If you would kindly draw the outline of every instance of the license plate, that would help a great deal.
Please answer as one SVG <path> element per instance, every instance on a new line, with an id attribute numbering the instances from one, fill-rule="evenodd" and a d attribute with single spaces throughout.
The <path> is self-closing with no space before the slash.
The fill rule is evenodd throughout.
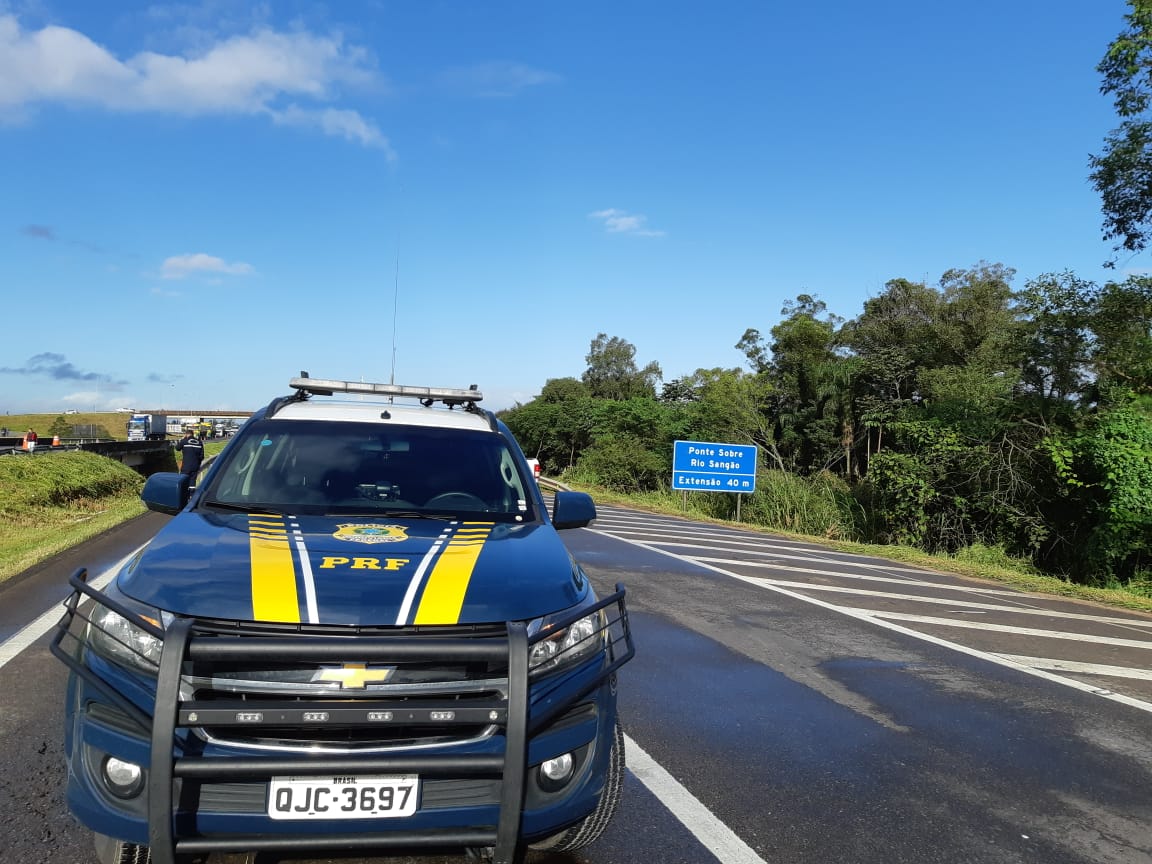
<path id="1" fill-rule="evenodd" d="M 419 779 L 417 775 L 396 775 L 392 776 L 292 777 L 275 777 L 270 780 L 267 809 L 268 817 L 277 820 L 293 820 L 312 819 L 317 820 L 381 818 L 410 816 L 416 812 L 419 793 Z"/>

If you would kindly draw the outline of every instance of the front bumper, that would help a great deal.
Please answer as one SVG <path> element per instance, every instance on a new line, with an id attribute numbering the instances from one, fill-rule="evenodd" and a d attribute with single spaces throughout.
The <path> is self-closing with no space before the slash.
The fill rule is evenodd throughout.
<path id="1" fill-rule="evenodd" d="M 551 676 L 531 679 L 527 663 L 532 640 L 521 622 L 509 622 L 501 634 L 437 636 L 433 634 L 357 632 L 353 638 L 299 628 L 289 634 L 251 627 L 231 631 L 188 619 L 176 619 L 164 631 L 85 584 L 83 570 L 72 577 L 73 593 L 52 645 L 53 653 L 70 667 L 66 747 L 69 763 L 68 803 L 81 822 L 99 833 L 150 846 L 156 864 L 168 864 L 181 854 L 252 851 L 314 851 L 368 848 L 403 854 L 490 847 L 496 862 L 512 861 L 520 844 L 547 837 L 582 819 L 596 807 L 605 778 L 615 723 L 615 673 L 634 653 L 622 587 L 596 605 L 606 613 L 606 647 L 598 656 Z M 484 667 L 487 690 L 454 700 L 439 692 L 433 701 L 365 692 L 324 699 L 265 699 L 255 704 L 234 693 L 214 693 L 209 700 L 189 686 L 194 667 L 206 665 L 349 662 L 398 664 L 467 664 Z M 269 819 L 266 800 L 270 778 L 416 774 L 421 778 L 421 800 L 414 815 L 397 818 L 294 822 Z M 152 696 L 151 681 L 90 652 L 84 643 L 87 599 L 106 605 L 164 641 Z M 400 719 L 414 730 L 436 728 L 439 737 L 424 745 L 411 741 L 395 746 L 270 746 L 248 736 L 254 726 L 293 730 L 306 715 L 354 739 L 385 717 Z M 114 795 L 102 778 L 102 764 L 109 755 L 144 767 L 145 789 L 129 800 Z M 571 780 L 558 791 L 537 779 L 537 765 L 565 753 L 574 753 L 576 763 Z M 448 740 L 454 728 L 466 730 L 458 740 Z M 585 607 L 572 615 L 574 620 L 593 611 Z"/>

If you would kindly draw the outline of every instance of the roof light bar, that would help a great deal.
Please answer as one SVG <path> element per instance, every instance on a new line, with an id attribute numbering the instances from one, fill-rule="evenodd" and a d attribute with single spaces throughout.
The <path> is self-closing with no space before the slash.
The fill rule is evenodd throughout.
<path id="1" fill-rule="evenodd" d="M 365 382 L 344 381 L 305 377 L 295 377 L 290 380 L 290 387 L 318 395 L 331 395 L 338 392 L 345 393 L 367 394 L 394 397 L 398 396 L 456 404 L 479 403 L 484 396 L 474 385 L 468 389 L 437 388 Z"/>

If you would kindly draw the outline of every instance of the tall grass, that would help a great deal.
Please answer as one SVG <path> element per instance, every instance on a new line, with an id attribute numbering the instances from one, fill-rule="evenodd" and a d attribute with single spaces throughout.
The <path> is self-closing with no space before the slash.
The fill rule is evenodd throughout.
<path id="1" fill-rule="evenodd" d="M 779 470 L 771 470 L 758 473 L 756 492 L 749 497 L 743 508 L 747 520 L 778 530 L 837 540 L 860 540 L 859 527 L 863 520 L 863 512 L 853 496 L 850 487 L 840 478 L 826 472 L 807 478 Z"/>
<path id="2" fill-rule="evenodd" d="M 829 472 L 806 478 L 776 469 L 758 472 L 756 492 L 740 495 L 740 521 L 779 531 L 847 541 L 860 540 L 865 515 L 847 483 Z M 671 508 L 687 514 L 723 520 L 736 519 L 737 493 L 681 492 L 664 485 L 657 490 L 627 494 L 630 501 L 662 509 Z M 612 486 L 582 464 L 564 473 L 564 481 L 582 486 Z"/>

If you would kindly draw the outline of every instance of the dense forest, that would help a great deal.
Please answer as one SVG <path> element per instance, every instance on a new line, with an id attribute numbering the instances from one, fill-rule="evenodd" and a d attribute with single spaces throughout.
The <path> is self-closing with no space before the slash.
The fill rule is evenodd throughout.
<path id="1" fill-rule="evenodd" d="M 602 332 L 593 339 L 581 375 L 548 380 L 537 398 L 501 413 L 529 456 L 539 457 L 548 473 L 625 492 L 669 489 L 674 440 L 756 443 L 760 451 L 756 493 L 743 499 L 743 518 L 776 527 L 866 542 L 907 544 L 935 552 L 991 546 L 1079 583 L 1152 587 L 1152 277 L 1135 275 L 1099 286 L 1068 272 L 1041 276 L 1014 290 L 1012 269 L 986 262 L 944 273 L 936 285 L 894 278 L 851 319 L 839 318 L 817 298 L 804 293 L 784 305 L 780 319 L 765 335 L 755 328 L 732 334 L 748 363 L 745 368 L 711 368 L 665 382 L 657 362 L 638 368 L 635 345 Z M 717 516 L 731 515 L 735 495 L 695 492 Z"/>

